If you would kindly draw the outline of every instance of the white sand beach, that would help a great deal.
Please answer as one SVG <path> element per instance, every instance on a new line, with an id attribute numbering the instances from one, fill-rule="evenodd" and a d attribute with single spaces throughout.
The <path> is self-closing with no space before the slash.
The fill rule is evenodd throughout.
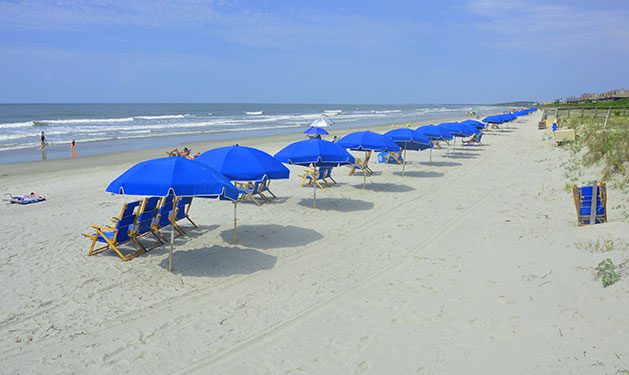
<path id="1" fill-rule="evenodd" d="M 401 167 L 370 162 L 374 172 L 363 191 L 361 173 L 349 177 L 344 166 L 333 170 L 337 185 L 317 192 L 317 209 L 312 208 L 312 188 L 300 188 L 302 167 L 291 167 L 291 179 L 272 182 L 271 189 L 279 198 L 258 207 L 248 201 L 238 205 L 238 244 L 233 243 L 233 204 L 224 201 L 195 199 L 189 214 L 200 227 L 175 240 L 174 270 L 168 273 L 168 246 L 161 246 L 127 263 L 111 252 L 87 257 L 90 241 L 80 235 L 118 215 L 123 203 L 139 198 L 105 193 L 107 184 L 138 161 L 164 156 L 164 149 L 156 149 L 0 166 L 0 191 L 24 194 L 33 191 L 48 197 L 48 201 L 22 206 L 0 203 L 0 373 L 295 374 L 569 374 L 610 374 L 629 369 L 629 277 L 605 289 L 595 277 L 593 268 L 606 257 L 619 264 L 629 256 L 629 222 L 617 206 L 627 204 L 627 195 L 610 185 L 608 189 L 609 223 L 579 228 L 562 163 L 569 157 L 538 131 L 539 112 L 483 136 L 483 146 L 458 147 L 446 157 L 446 149 L 429 151 L 407 153 L 406 176 L 401 176 Z M 275 153 L 302 135 L 284 135 L 239 140 L 239 144 Z M 614 240 L 614 249 L 606 253 L 586 250 L 586 244 L 602 239 Z M 195 152 L 230 144 L 233 140 L 189 145 Z M 331 130 L 331 136 L 349 133 L 356 129 Z"/>

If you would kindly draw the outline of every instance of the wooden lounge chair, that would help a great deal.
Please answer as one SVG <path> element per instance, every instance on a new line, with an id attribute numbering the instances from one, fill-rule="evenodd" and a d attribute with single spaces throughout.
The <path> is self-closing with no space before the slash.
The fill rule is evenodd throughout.
<path id="1" fill-rule="evenodd" d="M 269 189 L 270 183 L 270 178 L 269 180 L 266 176 L 261 180 L 259 188 L 260 193 L 261 193 L 265 192 L 270 194 L 273 198 L 277 198 L 275 194 Z"/>
<path id="2" fill-rule="evenodd" d="M 257 199 L 256 201 L 255 195 L 259 195 L 262 199 L 262 200 L 267 202 L 270 200 L 260 191 L 261 181 L 257 181 L 255 182 L 249 182 L 245 183 L 239 182 L 234 182 L 234 184 L 239 190 L 240 195 L 239 196 L 238 202 L 244 201 L 249 197 L 257 206 L 261 206 L 261 204 Z"/>
<path id="3" fill-rule="evenodd" d="M 332 178 L 331 174 L 332 170 L 333 167 L 320 167 L 319 169 L 319 173 L 320 179 L 321 179 L 329 186 L 338 183 Z M 326 179 L 329 179 L 333 182 L 331 183 Z"/>
<path id="4" fill-rule="evenodd" d="M 368 176 L 372 175 L 373 171 L 369 168 L 368 163 L 372 153 L 372 151 L 367 151 L 366 154 L 365 159 L 356 158 L 355 163 L 350 166 L 349 165 L 350 169 L 349 175 L 353 175 L 357 168 L 358 169 L 360 170 Z"/>
<path id="5" fill-rule="evenodd" d="M 298 176 L 303 178 L 301 185 L 302 187 L 307 186 L 311 186 L 309 185 L 314 184 L 322 189 L 329 185 L 324 179 L 325 186 L 321 185 L 319 181 L 321 176 L 320 169 L 315 167 L 310 167 L 312 168 L 305 169 L 303 175 Z"/>
<path id="6" fill-rule="evenodd" d="M 145 252 L 140 249 L 134 252 L 124 254 L 119 248 L 119 246 L 133 240 L 131 233 L 134 225 L 137 219 L 137 214 L 136 209 L 140 206 L 140 201 L 123 204 L 124 205 L 120 215 L 117 219 L 115 226 L 100 226 L 90 225 L 90 227 L 96 229 L 96 233 L 92 234 L 84 234 L 84 236 L 91 239 L 92 243 L 89 251 L 88 256 L 94 255 L 105 251 L 111 248 L 126 262 Z M 102 242 L 105 246 L 95 248 L 97 242 Z"/>
<path id="7" fill-rule="evenodd" d="M 164 243 L 163 240 L 154 229 L 153 226 L 154 221 L 159 209 L 159 204 L 161 200 L 161 197 L 150 197 L 145 199 L 139 211 L 136 223 L 133 225 L 132 236 L 134 242 L 138 248 L 146 252 Z M 138 239 L 150 233 L 159 241 L 155 244 L 147 248 Z"/>
<path id="8" fill-rule="evenodd" d="M 174 204 L 174 195 L 168 195 L 162 199 L 156 216 L 151 227 L 154 232 L 159 235 L 164 242 L 168 242 L 170 240 L 159 230 L 171 225 L 170 216 L 174 208 L 176 208 Z"/>
<path id="9" fill-rule="evenodd" d="M 606 192 L 606 186 L 605 182 L 601 182 L 596 188 L 595 201 L 593 195 L 594 190 L 593 186 L 579 187 L 573 184 L 572 188 L 573 198 L 576 210 L 578 225 L 581 226 L 590 224 L 607 223 L 607 214 L 606 205 L 607 201 Z M 592 201 L 596 202 L 596 206 L 595 215 L 592 215 Z M 591 222 L 593 218 L 595 222 Z"/>
<path id="10" fill-rule="evenodd" d="M 191 220 L 189 216 L 189 212 L 192 200 L 192 197 L 183 197 L 178 199 L 175 220 L 175 227 L 180 233 L 185 234 L 186 232 L 177 222 L 183 219 L 187 219 L 193 226 L 194 228 L 198 228 L 198 225 Z"/>
<path id="11" fill-rule="evenodd" d="M 403 159 L 401 153 L 402 152 L 382 152 L 378 154 L 378 161 L 382 163 L 389 164 L 395 164 L 402 165 L 403 163 Z"/>

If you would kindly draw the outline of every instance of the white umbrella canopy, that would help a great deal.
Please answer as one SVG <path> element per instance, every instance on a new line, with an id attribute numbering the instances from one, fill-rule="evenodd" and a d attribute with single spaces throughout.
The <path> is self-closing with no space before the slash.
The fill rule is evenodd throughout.
<path id="1" fill-rule="evenodd" d="M 310 125 L 312 127 L 326 127 L 331 125 L 335 122 L 323 116 L 313 121 Z"/>

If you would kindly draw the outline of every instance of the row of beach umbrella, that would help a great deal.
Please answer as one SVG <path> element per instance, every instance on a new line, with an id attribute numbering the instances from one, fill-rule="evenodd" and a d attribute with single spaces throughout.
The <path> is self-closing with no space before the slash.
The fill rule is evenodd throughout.
<path id="1" fill-rule="evenodd" d="M 288 179 L 290 172 L 284 164 L 319 167 L 335 167 L 354 164 L 356 159 L 346 150 L 388 152 L 404 152 L 403 160 L 406 160 L 406 150 L 420 151 L 434 147 L 434 141 L 443 140 L 450 140 L 456 137 L 467 137 L 479 132 L 485 125 L 481 121 L 467 120 L 459 123 L 447 123 L 422 126 L 416 129 L 406 128 L 396 128 L 384 134 L 367 131 L 353 132 L 341 138 L 336 143 L 316 138 L 299 141 L 288 145 L 273 156 L 258 149 L 236 145 L 218 148 L 204 152 L 194 160 L 181 157 L 168 157 L 149 160 L 136 164 L 110 183 L 105 191 L 116 194 L 165 197 L 172 194 L 176 198 L 187 197 L 212 198 L 237 202 L 240 192 L 231 182 L 238 181 L 259 181 L 263 179 Z M 333 123 L 328 119 L 323 117 L 314 122 L 310 129 L 320 129 Z M 169 271 L 172 271 L 174 228 L 171 222 L 170 255 Z M 236 233 L 236 204 L 234 204 L 234 233 Z"/>

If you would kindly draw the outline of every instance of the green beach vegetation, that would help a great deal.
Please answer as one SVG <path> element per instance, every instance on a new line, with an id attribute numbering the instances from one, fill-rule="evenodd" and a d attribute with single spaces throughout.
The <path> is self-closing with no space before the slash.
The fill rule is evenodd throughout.
<path id="1" fill-rule="evenodd" d="M 602 163 L 601 178 L 606 179 L 616 176 L 624 183 L 629 183 L 629 111 L 623 116 L 621 112 L 611 110 L 609 116 L 600 116 L 595 118 L 589 117 L 563 117 L 564 111 L 559 112 L 560 127 L 574 129 L 579 137 L 575 144 L 568 144 L 569 149 L 575 154 L 583 155 L 577 161 L 587 166 Z M 584 152 L 580 151 L 584 147 Z"/>

